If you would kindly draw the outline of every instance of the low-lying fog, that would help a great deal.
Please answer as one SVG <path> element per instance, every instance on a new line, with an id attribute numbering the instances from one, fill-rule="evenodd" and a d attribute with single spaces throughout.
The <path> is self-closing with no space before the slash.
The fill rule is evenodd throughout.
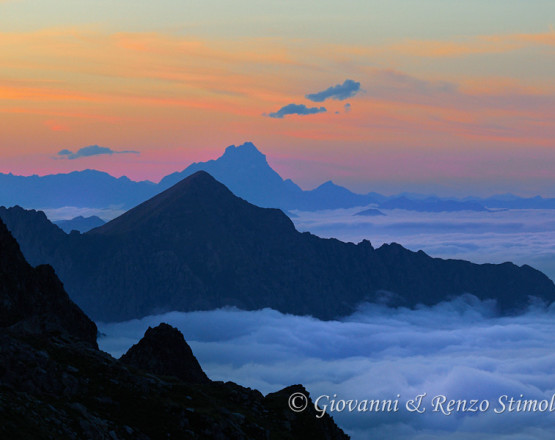
<path id="1" fill-rule="evenodd" d="M 269 309 L 251 312 L 230 309 L 188 313 L 174 312 L 116 324 L 99 324 L 99 330 L 106 335 L 99 339 L 100 347 L 118 357 L 141 338 L 147 328 L 165 321 L 181 330 L 207 374 L 214 380 L 230 380 L 268 393 L 298 382 L 304 384 L 314 398 L 323 395 L 347 400 L 394 399 L 399 395 L 399 412 L 331 412 L 339 425 L 356 439 L 539 439 L 551 439 L 555 428 L 555 412 L 517 412 L 497 414 L 493 411 L 503 409 L 497 400 L 505 395 L 517 399 L 550 399 L 555 392 L 555 308 L 534 308 L 519 317 L 496 317 L 493 304 L 468 296 L 432 307 L 415 310 L 385 308 L 377 305 L 365 305 L 356 314 L 340 321 L 323 322 L 312 318 L 286 315 Z M 431 410 L 431 398 L 442 394 L 448 399 L 488 400 L 490 409 L 482 413 L 455 413 L 448 416 Z M 405 408 L 406 401 L 427 392 L 424 402 L 425 414 L 409 413 Z"/>
<path id="2" fill-rule="evenodd" d="M 377 248 L 384 243 L 397 242 L 412 250 L 422 250 L 435 257 L 465 259 L 479 263 L 498 263 L 509 261 L 519 264 L 528 264 L 542 271 L 555 281 L 555 210 L 503 210 L 480 212 L 468 211 L 432 213 L 401 210 L 380 210 L 386 215 L 369 217 L 353 215 L 365 209 L 361 208 L 310 212 L 292 211 L 292 219 L 299 231 L 308 231 L 322 237 L 334 237 L 344 241 L 358 242 L 366 238 Z"/>

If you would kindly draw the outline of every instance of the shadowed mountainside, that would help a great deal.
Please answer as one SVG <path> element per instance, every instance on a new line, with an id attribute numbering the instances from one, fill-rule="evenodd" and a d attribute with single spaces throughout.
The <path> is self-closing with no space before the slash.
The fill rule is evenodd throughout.
<path id="1" fill-rule="evenodd" d="M 0 438 L 14 440 L 43 439 L 47 440 L 106 439 L 118 440 L 183 439 L 303 440 L 309 438 L 335 440 L 349 439 L 328 414 L 318 420 L 311 400 L 308 410 L 298 414 L 291 411 L 286 402 L 292 390 L 303 392 L 309 398 L 308 391 L 297 385 L 264 397 L 260 392 L 231 383 L 213 382 L 207 378 L 181 334 L 166 324 L 147 331 L 144 338 L 125 355 L 122 362 L 96 348 L 96 326 L 69 298 L 51 269 L 43 267 L 32 269 L 24 259 L 14 239 L 0 221 Z"/>
<path id="2" fill-rule="evenodd" d="M 24 253 L 32 264 L 48 263 L 53 265 L 74 300 L 96 320 L 119 321 L 172 310 L 207 310 L 225 306 L 234 306 L 248 310 L 269 307 L 283 312 L 329 319 L 351 314 L 362 301 L 381 301 L 393 305 L 414 306 L 419 303 L 430 305 L 468 292 L 482 299 L 496 299 L 502 312 L 510 312 L 526 306 L 531 295 L 551 303 L 555 297 L 555 285 L 542 273 L 528 266 L 519 267 L 511 263 L 477 265 L 465 261 L 431 258 L 423 252 L 412 252 L 395 243 L 375 249 L 365 240 L 357 245 L 298 232 L 288 217 L 279 210 L 259 208 L 233 195 L 226 187 L 204 172 L 198 172 L 110 222 L 85 234 L 65 234 L 47 221 L 43 214 L 18 208 L 0 208 L 0 215 L 21 244 Z"/>
<path id="3" fill-rule="evenodd" d="M 4 224 L 0 220 L 0 328 L 4 328 L 17 325 L 29 332 L 41 334 L 54 333 L 58 334 L 63 333 L 88 343 L 96 347 L 96 326 L 77 306 L 68 296 L 51 266 L 43 265 L 33 268 L 25 260 L 16 241 L 9 232 Z"/>

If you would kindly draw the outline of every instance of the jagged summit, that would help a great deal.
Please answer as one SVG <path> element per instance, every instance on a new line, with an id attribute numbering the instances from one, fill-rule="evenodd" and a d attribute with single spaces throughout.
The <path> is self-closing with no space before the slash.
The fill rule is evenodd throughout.
<path id="1" fill-rule="evenodd" d="M 246 142 L 238 146 L 231 145 L 226 148 L 224 153 L 221 159 L 236 160 L 245 160 L 252 161 L 257 160 L 266 162 L 266 155 L 260 152 L 255 145 L 251 142 Z"/>
<path id="2" fill-rule="evenodd" d="M 168 188 L 188 176 L 200 170 L 210 173 L 214 178 L 223 183 L 235 194 L 258 206 L 269 207 L 279 207 L 286 208 L 287 202 L 303 196 L 302 190 L 291 181 L 284 181 L 279 174 L 270 167 L 264 154 L 263 155 L 251 141 L 238 146 L 232 145 L 226 148 L 224 154 L 217 159 L 201 163 L 194 163 L 181 172 L 171 174 L 160 181 L 160 188 Z"/>

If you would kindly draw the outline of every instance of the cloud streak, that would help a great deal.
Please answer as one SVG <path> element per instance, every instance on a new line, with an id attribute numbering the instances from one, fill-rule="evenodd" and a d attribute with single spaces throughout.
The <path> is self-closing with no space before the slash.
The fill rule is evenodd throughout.
<path id="1" fill-rule="evenodd" d="M 280 109 L 276 112 L 270 113 L 267 116 L 271 118 L 276 118 L 281 119 L 288 115 L 301 115 L 301 116 L 314 114 L 326 112 L 328 110 L 324 107 L 312 107 L 310 108 L 303 104 L 296 104 L 292 103 L 285 106 Z"/>
<path id="2" fill-rule="evenodd" d="M 343 84 L 339 84 L 332 86 L 325 90 L 316 93 L 310 94 L 305 95 L 306 98 L 314 102 L 323 102 L 330 98 L 336 100 L 344 100 L 354 96 L 360 91 L 360 83 L 349 79 L 346 79 Z"/>
<path id="3" fill-rule="evenodd" d="M 124 154 L 141 154 L 137 151 L 131 150 L 116 151 L 111 149 L 112 148 L 97 146 L 99 145 L 93 145 L 81 148 L 75 152 L 65 149 L 61 150 L 57 153 L 58 157 L 66 158 L 70 160 L 79 159 L 79 158 L 95 156 L 103 155 Z"/>

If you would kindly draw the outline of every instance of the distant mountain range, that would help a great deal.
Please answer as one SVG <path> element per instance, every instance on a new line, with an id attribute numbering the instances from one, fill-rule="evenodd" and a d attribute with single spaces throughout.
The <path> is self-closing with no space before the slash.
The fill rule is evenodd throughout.
<path id="1" fill-rule="evenodd" d="M 69 233 L 74 230 L 83 233 L 95 228 L 104 225 L 105 221 L 96 216 L 82 217 L 84 216 L 79 216 L 69 220 L 64 220 L 54 221 L 53 223 L 60 227 L 64 232 Z"/>
<path id="2" fill-rule="evenodd" d="M 373 205 L 378 208 L 436 212 L 517 208 L 524 209 L 555 209 L 555 199 L 545 199 L 541 197 L 523 198 L 511 195 L 503 195 L 486 198 L 470 198 L 461 199 L 405 194 L 388 197 L 377 193 L 356 194 L 329 181 L 310 191 L 303 190 L 290 179 L 285 180 L 269 166 L 265 157 L 252 143 L 248 142 L 238 146 L 228 146 L 221 157 L 216 160 L 192 164 L 182 171 L 168 175 L 157 184 L 149 181 L 135 182 L 125 177 L 115 178 L 106 173 L 92 170 L 45 176 L 17 176 L 10 174 L 0 174 L 0 205 L 40 209 L 67 207 L 76 207 L 105 209 L 109 207 L 129 209 L 163 191 L 184 178 L 201 170 L 206 171 L 228 187 L 233 193 L 258 206 L 279 208 L 285 211 L 296 210 L 311 211 Z"/>
<path id="3" fill-rule="evenodd" d="M 120 321 L 172 310 L 188 311 L 233 306 L 248 310 L 270 307 L 282 312 L 328 319 L 349 315 L 362 301 L 375 301 L 412 307 L 420 303 L 430 305 L 466 293 L 485 299 L 495 299 L 503 313 L 525 307 L 531 295 L 551 303 L 555 298 L 555 285 L 542 273 L 526 265 L 519 267 L 511 263 L 478 265 L 463 261 L 431 258 L 422 251 L 412 252 L 397 244 L 384 245 L 375 250 L 367 240 L 357 245 L 298 232 L 289 218 L 280 210 L 257 207 L 236 196 L 227 188 L 204 171 L 198 171 L 168 189 L 113 220 L 84 234 L 67 234 L 47 220 L 45 213 L 17 208 L 0 208 L 0 216 L 19 242 L 25 256 L 33 264 L 49 263 L 54 267 L 74 301 L 97 321 Z"/>
<path id="4" fill-rule="evenodd" d="M 0 205 L 7 206 L 19 205 L 30 208 L 56 208 L 69 206 L 76 207 L 103 208 L 115 206 L 130 208 L 154 195 L 159 192 L 158 186 L 150 181 L 136 182 L 131 180 L 126 177 L 116 178 L 104 172 L 92 170 L 86 170 L 62 174 L 42 176 L 17 176 L 10 174 L 0 174 Z"/>

